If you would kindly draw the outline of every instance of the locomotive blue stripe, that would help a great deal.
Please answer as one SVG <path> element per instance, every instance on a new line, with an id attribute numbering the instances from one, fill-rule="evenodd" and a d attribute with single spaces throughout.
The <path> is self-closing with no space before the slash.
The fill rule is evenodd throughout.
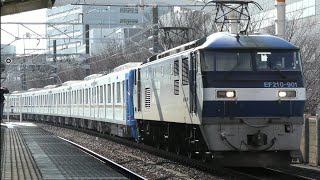
<path id="1" fill-rule="evenodd" d="M 130 70 L 129 72 L 125 74 L 125 80 L 126 89 L 125 93 L 126 99 L 126 122 L 128 129 L 132 130 L 131 131 L 131 136 L 135 138 L 137 141 L 138 137 L 138 132 L 136 120 L 134 118 L 133 92 L 134 86 L 134 70 Z"/>
<path id="2" fill-rule="evenodd" d="M 202 116 L 205 117 L 302 117 L 304 112 L 304 107 L 305 101 L 236 101 L 238 102 L 232 101 L 203 101 L 203 109 Z"/>
<path id="3" fill-rule="evenodd" d="M 265 84 L 269 84 L 275 82 L 274 84 L 281 84 L 285 86 L 280 87 L 276 87 L 270 86 L 269 88 L 290 88 L 304 87 L 303 79 L 301 73 L 302 72 L 297 72 L 291 71 L 293 72 L 203 72 L 203 87 L 206 88 L 212 87 L 221 88 L 268 88 Z"/>

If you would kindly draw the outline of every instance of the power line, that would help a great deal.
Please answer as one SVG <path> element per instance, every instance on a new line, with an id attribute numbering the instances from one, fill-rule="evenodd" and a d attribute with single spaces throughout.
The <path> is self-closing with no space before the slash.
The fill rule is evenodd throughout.
<path id="1" fill-rule="evenodd" d="M 77 4 L 72 4 L 70 5 L 75 5 L 92 6 L 105 6 L 122 7 L 138 7 L 136 8 L 141 7 L 139 8 L 148 7 L 202 7 L 205 5 L 195 5 L 197 4 L 191 5 L 192 4 L 188 5 L 184 4 L 168 5 L 170 4 L 166 5 L 152 4 L 146 4 L 142 5 L 138 4 L 88 4 L 81 3 Z M 217 6 L 213 4 L 209 4 L 211 5 L 206 5 L 209 6 Z"/>

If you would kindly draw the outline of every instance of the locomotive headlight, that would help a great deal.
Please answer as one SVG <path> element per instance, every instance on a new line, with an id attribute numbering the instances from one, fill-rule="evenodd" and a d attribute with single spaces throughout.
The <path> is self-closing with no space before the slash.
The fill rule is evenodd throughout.
<path id="1" fill-rule="evenodd" d="M 284 91 L 279 91 L 279 94 L 278 92 L 279 97 L 286 97 L 286 94 L 288 94 Z"/>
<path id="2" fill-rule="evenodd" d="M 233 91 L 227 91 L 226 93 L 226 97 L 231 98 L 235 97 L 235 92 Z"/>
<path id="3" fill-rule="evenodd" d="M 236 96 L 236 92 L 233 90 L 226 90 L 220 91 L 222 90 L 218 91 L 217 92 L 217 98 L 235 98 Z"/>
<path id="4" fill-rule="evenodd" d="M 278 92 L 278 96 L 281 98 L 289 98 L 296 97 L 296 91 L 294 90 L 281 90 Z"/>

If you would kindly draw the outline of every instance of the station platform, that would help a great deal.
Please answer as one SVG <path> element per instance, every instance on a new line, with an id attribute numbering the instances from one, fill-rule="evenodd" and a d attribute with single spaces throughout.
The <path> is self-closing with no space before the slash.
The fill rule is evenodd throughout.
<path id="1" fill-rule="evenodd" d="M 66 142 L 54 135 L 42 129 L 31 123 L 1 123 L 1 180 L 18 179 L 29 179 L 33 180 L 40 179 L 52 179 L 56 180 L 61 179 L 129 179 L 105 164 L 74 146 Z"/>

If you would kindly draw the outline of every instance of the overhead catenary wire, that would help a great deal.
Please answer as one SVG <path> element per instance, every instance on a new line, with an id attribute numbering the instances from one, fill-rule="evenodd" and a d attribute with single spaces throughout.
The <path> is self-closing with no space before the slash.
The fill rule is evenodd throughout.
<path id="1" fill-rule="evenodd" d="M 83 65 L 81 64 L 80 64 L 77 62 L 73 64 L 76 66 L 72 66 L 74 67 L 63 71 L 59 71 L 59 73 L 62 73 L 74 70 L 81 67 Z M 122 55 L 124 53 L 117 53 L 115 54 L 114 54 L 110 56 L 107 57 L 110 58 L 118 55 Z M 106 59 L 102 59 L 97 61 L 91 62 L 86 63 L 89 64 L 100 62 L 105 60 Z M 133 46 L 129 46 L 128 48 L 125 49 L 129 50 L 134 47 L 135 47 L 135 45 L 131 45 Z M 106 51 L 115 47 L 111 46 L 110 47 L 106 49 Z M 199 17 L 198 17 L 193 20 L 195 20 L 201 18 Z M 152 28 L 152 24 L 149 28 L 150 29 Z M 146 40 L 142 42 L 147 42 L 147 40 Z M 209 13 L 211 12 L 207 12 L 205 14 Z M 135 36 L 131 37 L 132 38 Z M 95 56 L 98 57 L 100 56 Z M 144 31 L 143 29 L 142 31 Z"/>
<path id="2" fill-rule="evenodd" d="M 64 71 L 59 71 L 59 73 L 62 73 L 74 70 L 77 68 L 79 68 L 84 64 L 82 64 L 78 62 L 74 62 L 73 64 L 74 64 L 73 68 L 68 69 Z M 144 30 L 143 30 L 136 34 L 137 36 L 137 34 L 141 34 L 146 31 L 151 29 L 153 25 L 154 24 L 150 25 L 150 27 Z M 106 60 L 103 58 L 100 60 L 92 62 L 88 62 L 87 64 L 95 63 L 100 62 Z M 122 51 L 121 53 L 117 53 L 110 56 L 107 57 L 109 58 L 119 55 L 123 55 Z M 136 46 L 136 44 L 135 44 L 133 45 L 132 45 L 126 48 L 126 50 L 129 50 Z M 111 49 L 114 47 L 112 46 L 106 49 L 107 50 Z M 137 52 L 133 53 L 129 54 L 129 55 L 134 54 L 136 54 L 140 52 Z M 144 43 L 148 41 L 149 40 L 146 40 L 144 41 L 140 43 Z M 100 56 L 96 56 L 92 58 L 98 57 Z M 201 17 L 196 17 L 198 18 L 194 18 L 197 19 Z M 206 12 L 205 14 L 206 14 L 210 12 Z M 130 37 L 132 38 L 135 36 Z M 31 81 L 33 80 L 28 80 Z M 112 34 L 111 32 L 110 34 Z"/>

